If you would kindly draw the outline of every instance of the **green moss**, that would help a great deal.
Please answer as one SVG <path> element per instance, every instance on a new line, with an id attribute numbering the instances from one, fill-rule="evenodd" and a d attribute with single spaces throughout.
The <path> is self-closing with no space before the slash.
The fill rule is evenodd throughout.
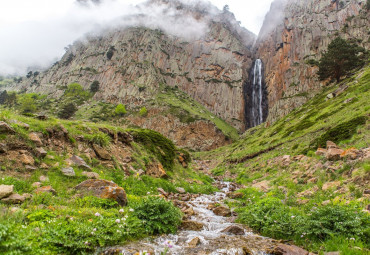
<path id="1" fill-rule="evenodd" d="M 173 142 L 159 133 L 155 131 L 146 129 L 132 129 L 128 131 L 133 135 L 135 141 L 140 143 L 158 159 L 167 170 L 171 170 L 174 164 L 174 160 L 176 156 L 176 148 Z"/>

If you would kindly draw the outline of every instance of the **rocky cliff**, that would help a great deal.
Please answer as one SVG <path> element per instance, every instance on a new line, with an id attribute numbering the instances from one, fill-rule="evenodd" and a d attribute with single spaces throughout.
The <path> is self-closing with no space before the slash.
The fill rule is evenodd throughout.
<path id="1" fill-rule="evenodd" d="M 129 108 L 145 105 L 160 91 L 162 85 L 177 87 L 207 108 L 211 112 L 224 120 L 237 129 L 244 130 L 244 111 L 243 82 L 248 79 L 248 71 L 252 62 L 251 48 L 255 38 L 254 34 L 240 27 L 231 13 L 226 11 L 212 14 L 197 10 L 191 10 L 190 15 L 201 22 L 207 24 L 208 30 L 200 39 L 190 40 L 167 34 L 159 30 L 142 27 L 134 27 L 109 31 L 102 36 L 90 38 L 83 42 L 78 42 L 69 47 L 63 58 L 47 71 L 24 81 L 23 86 L 27 91 L 51 94 L 59 98 L 63 93 L 63 86 L 75 81 L 88 88 L 93 80 L 100 81 L 100 91 L 95 95 L 95 99 L 115 103 L 125 103 Z M 185 7 L 183 12 L 190 12 Z"/>
<path id="2" fill-rule="evenodd" d="M 272 5 L 270 11 L 266 17 L 255 47 L 256 58 L 261 58 L 264 64 L 266 88 L 267 86 L 269 109 L 268 122 L 273 122 L 303 104 L 324 85 L 316 78 L 317 67 L 309 64 L 309 60 L 319 60 L 322 52 L 326 49 L 331 40 L 339 35 L 347 39 L 352 39 L 365 48 L 369 48 L 369 13 L 365 8 L 365 0 L 338 1 L 334 0 L 276 0 Z"/>

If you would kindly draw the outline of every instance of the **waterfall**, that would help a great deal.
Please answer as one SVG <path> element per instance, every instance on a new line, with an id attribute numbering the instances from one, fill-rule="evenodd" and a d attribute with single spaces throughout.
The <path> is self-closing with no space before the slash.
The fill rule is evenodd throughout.
<path id="1" fill-rule="evenodd" d="M 263 77 L 262 66 L 262 62 L 259 58 L 255 62 L 252 73 L 253 76 L 252 81 L 252 87 L 251 110 L 252 119 L 251 122 L 253 126 L 257 126 L 263 122 Z"/>

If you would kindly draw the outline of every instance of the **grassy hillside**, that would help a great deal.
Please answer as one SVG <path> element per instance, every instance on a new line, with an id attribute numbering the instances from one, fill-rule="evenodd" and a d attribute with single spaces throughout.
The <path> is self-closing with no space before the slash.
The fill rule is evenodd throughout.
<path id="1" fill-rule="evenodd" d="M 370 67 L 368 66 L 338 84 L 333 84 L 324 88 L 322 92 L 304 105 L 269 127 L 264 124 L 247 131 L 241 140 L 233 144 L 214 151 L 196 154 L 199 158 L 215 160 L 220 164 L 211 172 L 227 180 L 235 180 L 247 188 L 241 190 L 243 197 L 231 203 L 239 213 L 239 220 L 265 235 L 280 239 L 292 240 L 296 243 L 321 254 L 325 251 L 340 251 L 344 254 L 368 254 L 370 246 L 369 213 L 362 212 L 370 202 L 370 197 L 364 192 L 370 188 L 370 165 L 369 158 L 352 160 L 346 158 L 335 161 L 329 161 L 323 156 L 315 155 L 317 147 L 325 147 L 328 140 L 335 142 L 342 149 L 356 148 L 365 155 L 370 144 L 369 116 L 370 112 Z"/>

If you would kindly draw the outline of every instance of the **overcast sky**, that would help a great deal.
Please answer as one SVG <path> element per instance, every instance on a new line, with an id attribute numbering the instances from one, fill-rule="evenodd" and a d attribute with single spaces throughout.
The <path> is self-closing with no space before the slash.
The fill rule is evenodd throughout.
<path id="1" fill-rule="evenodd" d="M 110 24 L 122 13 L 126 14 L 130 13 L 133 5 L 143 2 L 143 0 L 109 0 L 116 3 L 99 8 L 84 10 L 76 5 L 76 0 L 0 0 L 0 75 L 20 73 L 24 73 L 28 66 L 45 66 L 58 59 L 63 55 L 65 46 L 72 43 L 90 30 L 94 29 L 93 24 L 104 25 Z M 265 15 L 269 9 L 272 0 L 209 0 L 221 10 L 226 3 L 243 26 L 258 35 L 258 33 L 263 21 Z"/>

